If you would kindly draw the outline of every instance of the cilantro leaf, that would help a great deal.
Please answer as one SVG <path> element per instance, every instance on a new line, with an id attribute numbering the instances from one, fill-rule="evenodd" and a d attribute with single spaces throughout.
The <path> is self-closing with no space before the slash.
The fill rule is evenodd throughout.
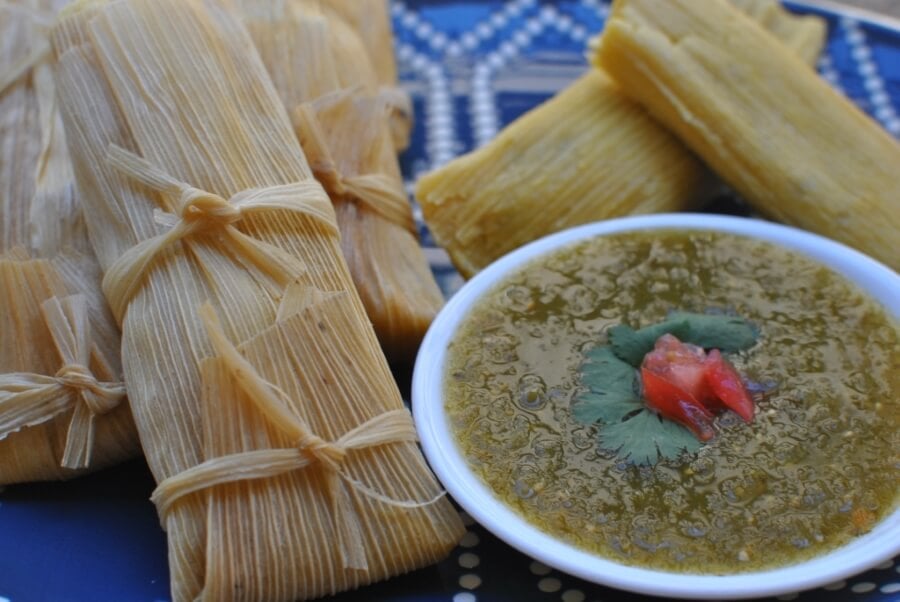
<path id="1" fill-rule="evenodd" d="M 678 312 L 671 315 L 668 321 L 686 321 L 689 325 L 690 332 L 683 341 L 709 349 L 715 348 L 725 352 L 735 352 L 750 348 L 754 345 L 757 339 L 757 331 L 747 320 L 736 316 L 705 314 L 685 313 Z"/>
<path id="2" fill-rule="evenodd" d="M 607 345 L 594 348 L 585 354 L 587 359 L 582 368 L 582 382 L 591 390 L 577 398 L 573 408 L 573 416 L 579 422 L 589 424 L 599 421 L 605 422 L 622 420 L 626 416 L 644 407 L 643 402 L 637 394 L 637 374 L 634 368 L 617 357 Z"/>
<path id="3" fill-rule="evenodd" d="M 589 393 L 578 398 L 572 409 L 574 418 L 579 422 L 585 424 L 592 424 L 596 422 L 612 422 L 621 421 L 627 416 L 642 409 L 644 405 L 640 398 L 633 395 L 627 396 L 621 396 L 607 393 Z"/>
<path id="4" fill-rule="evenodd" d="M 661 418 L 647 409 L 643 401 L 638 394 L 638 373 L 635 368 L 618 357 L 610 346 L 598 346 L 585 353 L 586 360 L 582 367 L 582 381 L 590 390 L 579 396 L 572 407 L 573 417 L 579 422 L 585 424 L 601 423 L 599 431 L 599 446 L 605 449 L 617 452 L 621 458 L 640 464 L 655 464 L 661 458 L 676 458 L 683 449 L 696 450 L 700 444 L 688 430 L 673 422 Z"/>
<path id="5" fill-rule="evenodd" d="M 582 366 L 584 384 L 595 390 L 609 391 L 613 390 L 634 395 L 636 390 L 636 373 L 634 368 L 620 359 L 609 346 L 598 346 L 586 353 L 587 362 Z"/>
<path id="6" fill-rule="evenodd" d="M 660 423 L 658 430 L 654 429 L 654 437 L 660 453 L 661 457 L 672 458 L 677 457 L 683 450 L 687 452 L 693 452 L 698 450 L 704 445 L 701 441 L 685 427 L 673 421 L 662 418 L 655 414 L 653 415 Z M 648 409 L 647 413 L 653 414 Z"/>
<path id="7" fill-rule="evenodd" d="M 682 340 L 690 331 L 690 326 L 686 320 L 676 321 L 672 319 L 667 321 L 636 330 L 624 324 L 615 326 L 608 331 L 608 339 L 613 350 L 617 356 L 634 367 L 638 367 L 646 354 L 652 351 L 657 340 L 660 336 L 668 333 L 672 334 Z"/>
<path id="8" fill-rule="evenodd" d="M 618 325 L 608 330 L 608 339 L 613 350 L 617 356 L 634 367 L 638 367 L 646 354 L 652 351 L 657 339 L 664 334 L 672 334 L 682 341 L 708 349 L 717 348 L 724 352 L 736 352 L 753 346 L 757 338 L 757 332 L 750 323 L 742 318 L 734 316 L 675 312 L 665 321 L 637 330 L 625 325 Z"/>
<path id="9" fill-rule="evenodd" d="M 688 430 L 674 422 L 662 418 L 648 410 L 644 410 L 624 421 L 604 424 L 599 431 L 600 447 L 617 451 L 619 456 L 637 464 L 654 464 L 663 458 L 675 458 L 683 451 L 692 452 L 700 448 L 701 444 Z"/>
<path id="10" fill-rule="evenodd" d="M 607 332 L 609 345 L 595 347 L 585 354 L 586 361 L 582 366 L 582 382 L 590 390 L 577 398 L 572 408 L 574 419 L 585 424 L 601 423 L 598 432 L 600 447 L 617 453 L 620 458 L 638 464 L 654 464 L 663 458 L 674 459 L 684 451 L 693 452 L 703 445 L 688 429 L 675 422 L 663 418 L 648 409 L 639 395 L 638 368 L 646 354 L 652 351 L 658 338 L 665 334 L 672 334 L 682 341 L 709 349 L 715 348 L 725 352 L 739 351 L 753 346 L 759 334 L 747 320 L 733 316 L 675 312 L 662 322 L 637 330 L 623 324 L 612 328 Z"/>

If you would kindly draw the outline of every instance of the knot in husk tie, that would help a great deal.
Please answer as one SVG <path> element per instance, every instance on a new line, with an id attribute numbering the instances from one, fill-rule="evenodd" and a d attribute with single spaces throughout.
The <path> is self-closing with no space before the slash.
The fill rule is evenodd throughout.
<path id="1" fill-rule="evenodd" d="M 61 299 L 56 297 L 47 300 L 41 306 L 43 317 L 63 365 L 54 376 L 26 373 L 15 373 L 0 375 L 0 440 L 24 428 L 42 424 L 67 411 L 74 409 L 69 425 L 61 466 L 72 469 L 87 468 L 90 464 L 93 446 L 96 416 L 105 414 L 117 407 L 125 397 L 125 385 L 120 382 L 100 382 L 89 368 L 92 349 L 87 301 L 83 295 L 72 295 Z"/>
<path id="2" fill-rule="evenodd" d="M 387 106 L 391 110 L 402 115 L 406 118 L 411 119 L 414 111 L 411 97 L 404 89 L 397 86 L 385 86 L 379 87 L 378 96 Z"/>
<path id="3" fill-rule="evenodd" d="M 337 197 L 350 198 L 366 210 L 376 214 L 408 231 L 417 237 L 418 232 L 406 193 L 401 179 L 378 173 L 370 174 L 346 175 L 339 169 L 331 151 L 324 128 L 318 116 L 315 103 L 303 103 L 297 107 L 294 113 L 295 126 L 301 139 L 304 151 L 316 176 L 330 193 Z M 322 99 L 324 101 L 338 103 L 352 103 L 352 91 L 341 91 Z M 360 115 L 352 114 L 352 118 L 360 118 Z M 376 127 L 372 123 L 367 127 Z"/>
<path id="4" fill-rule="evenodd" d="M 417 441 L 417 436 L 409 411 L 401 409 L 384 412 L 360 424 L 330 443 L 313 433 L 305 422 L 289 408 L 285 393 L 262 377 L 259 373 L 227 338 L 212 307 L 207 303 L 201 309 L 201 316 L 219 359 L 224 362 L 228 372 L 248 399 L 269 423 L 296 442 L 296 447 L 283 449 L 263 449 L 236 453 L 209 459 L 189 469 L 160 482 L 150 498 L 156 506 L 164 528 L 174 504 L 183 497 L 216 486 L 240 481 L 270 478 L 318 464 L 324 471 L 333 515 L 334 528 L 338 538 L 344 567 L 349 569 L 368 570 L 359 518 L 348 493 L 349 489 L 390 506 L 410 509 L 428 506 L 440 500 L 447 493 L 443 492 L 426 501 L 398 500 L 385 495 L 351 476 L 344 468 L 345 462 L 353 451 L 395 443 Z"/>
<path id="5" fill-rule="evenodd" d="M 95 415 L 101 415 L 109 412 L 117 406 L 125 394 L 124 387 L 121 383 L 100 383 L 87 366 L 77 364 L 67 364 L 56 373 L 55 378 L 60 385 L 71 389 L 77 392 L 91 413 Z"/>
<path id="6" fill-rule="evenodd" d="M 300 450 L 304 451 L 333 471 L 339 471 L 343 462 L 347 455 L 347 449 L 341 445 L 329 442 L 311 433 L 304 433 L 298 441 L 297 446 Z"/>
<path id="7" fill-rule="evenodd" d="M 321 185 L 314 180 L 250 189 L 236 193 L 228 199 L 179 181 L 148 161 L 118 146 L 110 145 L 107 155 L 107 162 L 122 173 L 177 202 L 176 212 L 154 211 L 155 221 L 165 228 L 163 232 L 139 243 L 124 253 L 107 271 L 103 281 L 103 290 L 120 325 L 128 305 L 141 286 L 147 273 L 161 253 L 177 242 L 207 232 L 217 231 L 226 235 L 233 250 L 284 288 L 304 271 L 304 265 L 296 258 L 277 247 L 242 233 L 235 225 L 249 215 L 275 211 L 286 211 L 312 218 L 330 234 L 338 236 L 339 231 L 331 202 Z"/>
<path id="8" fill-rule="evenodd" d="M 231 205 L 228 201 L 217 195 L 187 185 L 181 192 L 180 201 L 181 210 L 180 218 L 188 226 L 199 226 L 216 225 L 223 227 L 236 223 L 242 219 L 241 208 Z"/>

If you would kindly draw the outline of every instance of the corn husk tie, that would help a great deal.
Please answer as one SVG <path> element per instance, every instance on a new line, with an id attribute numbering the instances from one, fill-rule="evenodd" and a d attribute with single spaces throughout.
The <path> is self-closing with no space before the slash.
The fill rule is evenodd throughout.
<path id="1" fill-rule="evenodd" d="M 417 441 L 417 435 L 408 410 L 401 409 L 384 412 L 350 430 L 333 442 L 326 441 L 312 432 L 307 424 L 285 404 L 286 394 L 263 378 L 226 336 L 211 305 L 205 303 L 200 313 L 215 350 L 224 365 L 246 395 L 271 424 L 297 442 L 296 447 L 288 449 L 268 449 L 232 454 L 211 459 L 162 481 L 150 498 L 155 503 L 163 525 L 174 504 L 183 497 L 218 485 L 248 480 L 269 478 L 317 464 L 325 469 L 332 508 L 335 529 L 339 537 L 344 568 L 368 571 L 358 516 L 348 495 L 347 487 L 388 505 L 404 508 L 419 508 L 435 503 L 444 496 L 444 491 L 428 501 L 399 500 L 386 496 L 346 473 L 342 468 L 343 460 L 354 450 L 396 443 Z"/>
<path id="2" fill-rule="evenodd" d="M 398 86 L 393 86 L 381 85 L 378 90 L 378 97 L 382 99 L 390 111 L 399 113 L 411 119 L 413 112 L 413 106 L 411 97 L 404 89 Z"/>
<path id="3" fill-rule="evenodd" d="M 72 469 L 85 468 L 90 464 L 94 438 L 95 418 L 116 408 L 125 396 L 125 385 L 119 382 L 99 383 L 88 367 L 92 350 L 87 300 L 83 295 L 73 295 L 62 298 L 52 297 L 41 304 L 42 314 L 63 364 L 62 368 L 53 376 L 24 373 L 0 374 L 0 439 L 23 428 L 42 424 L 75 407 L 68 429 L 65 448 L 61 461 L 63 467 Z"/>
<path id="4" fill-rule="evenodd" d="M 412 99 L 407 91 L 398 86 L 381 85 L 378 90 L 378 97 L 384 101 L 392 116 L 396 116 L 391 125 L 396 147 L 398 151 L 405 149 L 408 145 L 411 126 L 414 110 Z"/>
<path id="5" fill-rule="evenodd" d="M 384 174 L 367 174 L 346 176 L 340 172 L 329 148 L 320 122 L 317 116 L 316 102 L 339 101 L 343 95 L 353 91 L 342 91 L 324 97 L 318 101 L 303 103 L 298 106 L 294 113 L 294 124 L 303 143 L 304 152 L 316 176 L 334 197 L 349 197 L 367 209 L 407 230 L 417 237 L 417 228 L 409 206 L 409 202 L 401 182 Z"/>
<path id="6" fill-rule="evenodd" d="M 104 277 L 103 288 L 115 316 L 121 323 L 129 302 L 142 284 L 145 274 L 162 251 L 179 240 L 218 227 L 229 237 L 235 248 L 261 270 L 273 278 L 281 287 L 286 287 L 305 269 L 298 259 L 271 245 L 243 233 L 234 226 L 248 214 L 280 210 L 290 211 L 310 216 L 322 223 L 335 235 L 339 234 L 333 207 L 322 186 L 313 180 L 241 191 L 227 200 L 216 194 L 201 190 L 170 176 L 148 161 L 116 145 L 110 145 L 106 160 L 115 168 L 152 189 L 178 199 L 178 215 L 156 210 L 155 221 L 168 229 L 164 232 L 145 240 L 128 250 L 109 269 Z"/>

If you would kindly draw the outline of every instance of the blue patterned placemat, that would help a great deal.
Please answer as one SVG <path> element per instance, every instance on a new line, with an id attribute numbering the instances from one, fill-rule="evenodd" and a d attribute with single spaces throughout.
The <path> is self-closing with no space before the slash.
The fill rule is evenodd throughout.
<path id="1" fill-rule="evenodd" d="M 511 0 L 410 0 L 392 3 L 402 81 L 413 95 L 417 120 L 411 146 L 402 159 L 410 190 L 417 175 L 491 139 L 500 128 L 562 88 L 586 68 L 582 53 L 587 39 L 601 29 L 609 3 L 598 0 Z M 40 484 L 11 487 L 0 493 L 0 602 L 161 602 L 169 599 L 165 538 L 148 498 L 154 484 L 144 463 L 134 462 L 66 484 Z M 459 546 L 440 564 L 335 598 L 336 602 L 380 600 L 396 602 L 590 601 L 637 602 L 653 599 L 586 583 L 537 563 L 502 543 L 469 519 L 468 532 Z M 818 66 L 824 77 L 880 122 L 889 132 L 900 136 L 900 28 L 790 1 L 795 10 L 820 14 L 829 21 L 829 44 Z M 859 576 L 819 589 L 777 598 L 813 602 L 900 602 L 900 568 L 895 559 Z M 422 235 L 437 276 L 448 295 L 462 283 L 444 253 L 435 246 L 424 225 Z"/>

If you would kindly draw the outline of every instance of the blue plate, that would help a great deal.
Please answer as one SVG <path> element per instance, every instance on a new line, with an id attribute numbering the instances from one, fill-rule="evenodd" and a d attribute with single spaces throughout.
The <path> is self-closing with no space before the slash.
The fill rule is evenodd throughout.
<path id="1" fill-rule="evenodd" d="M 413 95 L 417 119 L 411 147 L 402 158 L 404 172 L 411 183 L 420 174 L 489 140 L 499 129 L 570 82 L 586 68 L 582 53 L 588 37 L 601 29 L 609 3 L 598 0 L 561 0 L 553 3 L 534 0 L 409 0 L 392 4 L 401 77 Z M 154 483 L 144 462 L 135 462 L 66 484 L 40 484 L 9 487 L 0 494 L 0 602 L 85 602 L 89 601 L 150 602 L 169 600 L 166 541 L 149 498 Z M 587 583 L 552 570 L 511 549 L 469 519 L 467 535 L 444 563 L 334 598 L 336 602 L 379 600 L 399 602 L 529 600 L 632 602 L 652 599 Z M 900 130 L 900 23 L 816 3 L 788 2 L 795 11 L 821 15 L 829 21 L 829 44 L 818 66 L 823 76 L 897 136 Z M 900 602 L 900 565 L 896 559 L 855 578 L 825 588 L 778 598 L 822 602 Z M 443 291 L 450 295 L 462 282 L 441 250 L 427 249 Z M 426 248 L 435 246 L 424 225 L 421 232 Z M 397 376 L 405 387 L 409 378 Z M 728 201 L 718 207 L 729 211 Z"/>

